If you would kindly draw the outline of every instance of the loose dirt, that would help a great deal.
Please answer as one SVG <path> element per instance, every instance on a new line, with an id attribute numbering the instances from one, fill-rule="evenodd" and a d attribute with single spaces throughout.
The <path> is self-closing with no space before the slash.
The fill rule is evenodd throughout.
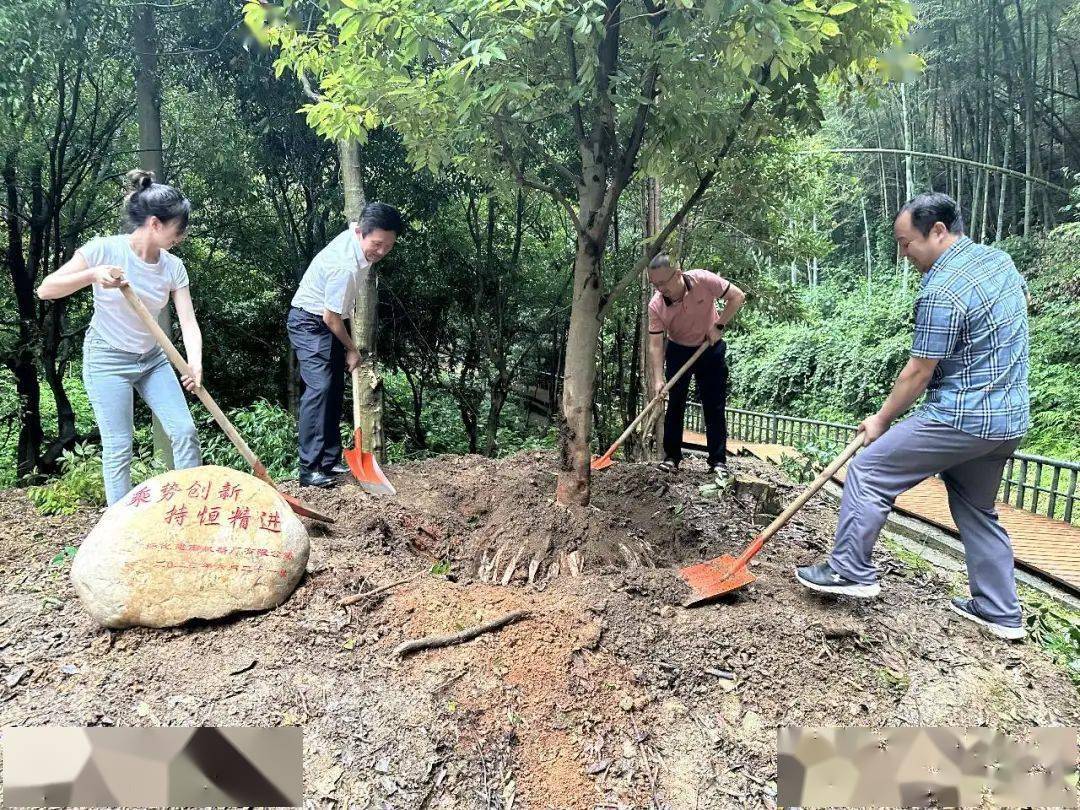
<path id="1" fill-rule="evenodd" d="M 306 794 L 310 807 L 735 808 L 774 806 L 777 726 L 993 725 L 1003 729 L 1080 724 L 1080 700 L 1068 677 L 1035 645 L 1011 646 L 986 636 L 947 611 L 948 596 L 963 583 L 880 552 L 886 587 L 878 601 L 827 600 L 806 592 L 793 580 L 793 566 L 818 560 L 831 543 L 836 508 L 818 496 L 766 547 L 753 567 L 759 581 L 717 604 L 688 610 L 679 607 L 686 592 L 675 571 L 680 564 L 740 551 L 756 532 L 754 500 L 701 488 L 711 480 L 696 458 L 675 476 L 646 465 L 620 464 L 595 476 L 593 506 L 565 508 L 553 502 L 556 463 L 550 454 L 527 453 L 499 461 L 476 457 L 447 457 L 388 467 L 397 498 L 371 497 L 354 485 L 302 493 L 316 506 L 339 517 L 334 527 L 311 525 L 312 553 L 306 577 L 291 598 L 276 611 L 162 631 L 101 629 L 80 608 L 64 566 L 49 562 L 66 545 L 77 545 L 101 512 L 87 509 L 71 517 L 41 517 L 18 490 L 0 496 L 0 725 L 300 725 L 304 730 Z M 462 645 L 396 658 L 390 651 L 404 639 L 461 630 L 523 608 L 531 617 Z M 799 491 L 778 469 L 741 457 L 731 467 L 769 482 L 783 504 Z M 437 571 L 346 609 L 339 599 L 435 567 Z"/>

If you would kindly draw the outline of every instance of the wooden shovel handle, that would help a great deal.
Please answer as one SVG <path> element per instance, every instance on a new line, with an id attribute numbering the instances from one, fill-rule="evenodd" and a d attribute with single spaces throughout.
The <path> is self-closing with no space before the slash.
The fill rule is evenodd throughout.
<path id="1" fill-rule="evenodd" d="M 740 569 L 761 550 L 765 542 L 784 526 L 799 509 L 830 480 L 837 470 L 852 457 L 864 444 L 865 436 L 861 429 L 835 460 L 828 465 L 799 497 L 771 522 L 767 528 L 757 535 L 748 547 L 731 566 L 729 575 Z"/>
<path id="2" fill-rule="evenodd" d="M 838 457 L 831 462 L 815 479 L 804 492 L 775 519 L 768 526 L 761 534 L 763 541 L 767 540 L 786 524 L 790 519 L 813 495 L 817 493 L 832 476 L 864 445 L 865 435 L 860 430 Z"/>
<path id="3" fill-rule="evenodd" d="M 644 408 L 619 437 L 615 441 L 604 454 L 603 458 L 609 458 L 636 428 L 643 419 L 665 396 L 679 379 L 684 375 L 710 345 L 707 341 L 696 349 L 692 356 L 683 365 L 664 385 L 653 399 L 648 402 Z"/>
<path id="4" fill-rule="evenodd" d="M 256 476 L 267 483 L 274 485 L 269 473 L 205 388 L 199 385 L 194 392 L 253 470 Z M 171 362 L 183 375 L 192 376 L 190 367 L 131 287 L 126 285 L 119 288 L 127 301 L 164 351 Z"/>

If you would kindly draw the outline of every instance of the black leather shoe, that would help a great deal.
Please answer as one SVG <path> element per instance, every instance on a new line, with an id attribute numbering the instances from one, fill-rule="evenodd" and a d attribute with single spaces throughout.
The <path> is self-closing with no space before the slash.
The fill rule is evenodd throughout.
<path id="1" fill-rule="evenodd" d="M 325 474 L 319 471 L 301 470 L 299 477 L 300 485 L 322 488 L 328 488 L 334 485 L 336 478 Z"/>
<path id="2" fill-rule="evenodd" d="M 348 474 L 352 471 L 350 467 L 342 462 L 338 462 L 330 468 L 324 471 L 325 475 L 336 476 Z"/>

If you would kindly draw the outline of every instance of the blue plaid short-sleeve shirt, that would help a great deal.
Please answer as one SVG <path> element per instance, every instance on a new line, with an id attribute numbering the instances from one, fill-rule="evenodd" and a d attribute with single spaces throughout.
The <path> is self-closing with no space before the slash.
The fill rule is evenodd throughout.
<path id="1" fill-rule="evenodd" d="M 1027 286 L 1007 253 L 960 238 L 940 256 L 924 277 L 915 305 L 915 329 L 911 354 L 915 357 L 939 359 L 919 414 L 981 438 L 1006 440 L 1022 436 L 1029 427 Z"/>

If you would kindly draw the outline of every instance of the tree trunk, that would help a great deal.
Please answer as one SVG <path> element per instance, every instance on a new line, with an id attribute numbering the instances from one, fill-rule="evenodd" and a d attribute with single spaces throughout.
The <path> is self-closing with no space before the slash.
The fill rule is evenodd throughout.
<path id="1" fill-rule="evenodd" d="M 157 72 L 158 58 L 156 24 L 153 7 L 148 4 L 138 4 L 135 9 L 134 30 L 134 41 L 136 52 L 135 78 L 139 142 L 139 166 L 154 173 L 156 182 L 166 183 L 164 167 L 160 113 L 159 78 Z"/>
<path id="2" fill-rule="evenodd" d="M 882 221 L 886 223 L 889 219 L 889 203 L 884 161 L 884 155 L 879 152 L 879 166 L 881 194 Z M 877 133 L 877 144 L 879 149 L 882 147 L 880 127 Z"/>
<path id="3" fill-rule="evenodd" d="M 1031 56 L 1021 0 L 1015 0 L 1021 54 L 1024 102 L 1025 154 L 1025 174 L 1031 176 L 1034 160 L 1034 100 L 1033 75 L 1034 67 Z M 1025 183 L 1023 236 L 1029 236 L 1032 222 L 1033 198 L 1033 184 L 1029 178 Z"/>
<path id="4" fill-rule="evenodd" d="M 418 378 L 403 369 L 407 381 L 410 387 L 412 404 L 413 437 L 418 449 L 427 449 L 426 432 L 423 426 L 423 411 L 424 389 L 422 381 L 422 375 Z"/>
<path id="5" fill-rule="evenodd" d="M 139 164 L 141 168 L 154 174 L 155 182 L 166 183 L 160 113 L 160 84 L 157 70 L 158 62 L 158 49 L 155 17 L 153 7 L 148 4 L 139 4 L 135 9 L 133 37 L 136 52 L 135 81 L 139 138 Z M 154 415 L 152 419 L 152 432 L 155 457 L 167 468 L 173 469 L 174 462 L 171 443 L 158 417 Z M 172 335 L 172 320 L 170 311 L 167 306 L 162 309 L 157 318 L 158 323 L 167 335 Z"/>
<path id="6" fill-rule="evenodd" d="M 642 403 L 651 399 L 651 381 L 655 372 L 649 352 L 648 306 L 654 292 L 649 282 L 647 268 L 642 273 L 642 296 L 640 312 L 641 326 L 639 335 Z M 663 451 L 664 419 L 665 405 L 658 406 L 643 422 L 640 431 L 640 445 L 637 450 L 642 461 L 660 460 Z M 656 178 L 647 178 L 644 186 L 643 234 L 646 245 L 660 233 L 660 208 L 661 188 Z M 635 398 L 632 408 L 634 412 L 631 420 L 636 416 L 640 406 Z"/>
<path id="7" fill-rule="evenodd" d="M 19 431 L 16 460 L 16 479 L 23 482 L 31 475 L 37 465 L 44 436 L 41 422 L 40 405 L 40 387 L 34 350 L 34 326 L 36 322 L 36 303 L 33 292 L 34 273 L 27 265 L 23 252 L 23 231 L 19 213 L 20 208 L 18 180 L 13 157 L 9 155 L 6 160 L 3 175 L 6 199 L 4 219 L 8 231 L 5 261 L 13 286 L 19 322 L 19 339 L 16 348 L 3 360 L 15 377 L 18 402 Z"/>
<path id="8" fill-rule="evenodd" d="M 494 458 L 498 451 L 498 431 L 501 413 L 506 401 L 508 393 L 506 389 L 501 375 L 499 375 L 489 391 L 490 403 L 485 425 L 485 455 Z"/>
<path id="9" fill-rule="evenodd" d="M 1004 220 L 1006 196 L 1007 192 L 1008 175 L 1002 174 L 1000 180 L 995 237 L 999 241 L 1004 238 Z M 1010 123 L 1003 152 L 1002 167 L 1008 168 L 1014 141 L 1015 123 L 1012 119 L 1012 112 L 1010 108 Z"/>
<path id="10" fill-rule="evenodd" d="M 373 453 L 381 461 L 385 461 L 385 443 L 383 429 L 383 388 L 377 365 L 377 346 L 376 342 L 378 298 L 377 275 L 374 266 L 369 266 L 359 273 L 357 294 L 351 321 L 351 333 L 361 357 L 358 376 L 359 386 L 353 395 L 359 397 L 360 424 L 355 426 L 362 430 L 364 450 Z M 359 144 L 355 139 L 338 142 L 341 179 L 344 192 L 346 217 L 350 223 L 358 222 L 366 201 L 361 173 Z"/>
<path id="11" fill-rule="evenodd" d="M 868 304 L 871 297 L 872 273 L 872 254 L 870 240 L 870 234 L 866 209 L 865 198 L 861 198 L 861 202 L 862 216 L 864 228 L 865 246 L 864 256 L 865 257 L 867 288 L 866 296 Z M 906 277 L 906 260 L 905 262 L 905 279 Z"/>
<path id="12" fill-rule="evenodd" d="M 907 98 L 905 85 L 901 82 L 900 86 L 903 138 L 904 148 L 908 153 L 905 157 L 905 188 L 906 200 L 910 200 L 913 195 L 913 181 L 911 157 L 910 153 L 912 149 L 910 134 L 910 126 L 908 114 Z"/>
<path id="13" fill-rule="evenodd" d="M 359 220 L 366 202 L 366 198 L 361 171 L 360 156 L 360 145 L 355 139 L 338 141 L 338 149 L 340 165 L 340 174 L 344 195 L 346 219 L 350 222 L 355 222 Z"/>
<path id="14" fill-rule="evenodd" d="M 599 317 L 601 282 L 599 241 L 579 235 L 574 268 L 574 286 L 566 348 L 560 444 L 560 465 L 557 487 L 557 500 L 564 504 L 588 505 L 590 498 L 590 437 L 596 369 L 596 356 L 601 324 Z M 587 206 L 581 205 L 582 223 L 586 222 Z"/>

